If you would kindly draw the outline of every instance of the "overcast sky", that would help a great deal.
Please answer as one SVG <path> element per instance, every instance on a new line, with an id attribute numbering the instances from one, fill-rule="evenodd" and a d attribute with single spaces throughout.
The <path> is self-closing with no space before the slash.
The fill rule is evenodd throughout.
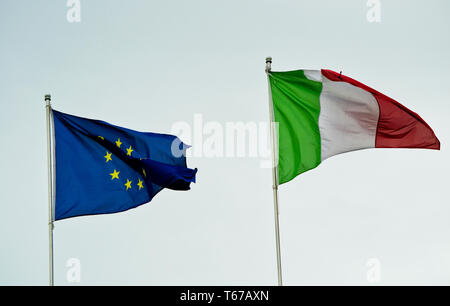
<path id="1" fill-rule="evenodd" d="M 390 96 L 421 115 L 434 130 L 442 145 L 441 151 L 393 149 L 362 150 L 329 158 L 317 168 L 280 187 L 280 228 L 284 282 L 288 285 L 315 284 L 370 284 L 371 259 L 375 259 L 380 271 L 379 284 L 450 284 L 450 240 L 449 153 L 447 145 L 450 141 L 450 38 L 450 3 L 446 0 L 416 1 L 381 1 L 381 21 L 370 23 L 366 17 L 368 10 L 365 0 L 275 1 L 210 1 L 81 0 L 81 22 L 68 22 L 66 1 L 1 0 L 0 5 L 0 153 L 0 247 L 0 284 L 48 285 L 48 220 L 45 110 L 43 96 L 50 92 L 54 109 L 80 116 L 100 119 L 135 130 L 169 133 L 176 122 L 194 123 L 194 114 L 201 114 L 204 122 L 268 122 L 267 82 L 264 70 L 264 57 L 273 56 L 273 71 L 326 68 L 340 71 Z M 260 166 L 260 159 L 252 157 L 231 158 L 189 157 L 188 165 L 199 169 L 197 182 L 189 192 L 162 191 L 150 203 L 123 213 L 75 218 L 56 222 L 54 236 L 56 285 L 132 284 L 141 285 L 273 285 L 277 282 L 271 170 Z M 81 283 L 67 282 L 67 260 L 74 257 L 81 263 Z"/>

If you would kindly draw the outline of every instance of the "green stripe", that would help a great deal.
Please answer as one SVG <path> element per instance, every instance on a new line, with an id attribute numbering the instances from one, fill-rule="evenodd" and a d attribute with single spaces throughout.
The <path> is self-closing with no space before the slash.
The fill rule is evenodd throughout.
<path id="1" fill-rule="evenodd" d="M 306 78 L 302 70 L 297 71 L 281 72 L 271 72 L 269 75 L 273 104 L 275 122 L 279 123 L 278 129 L 279 167 L 279 183 L 282 184 L 291 180 L 299 174 L 316 167 L 321 161 L 321 143 L 318 122 L 320 110 L 320 95 L 322 88 L 322 83 L 310 80 Z"/>

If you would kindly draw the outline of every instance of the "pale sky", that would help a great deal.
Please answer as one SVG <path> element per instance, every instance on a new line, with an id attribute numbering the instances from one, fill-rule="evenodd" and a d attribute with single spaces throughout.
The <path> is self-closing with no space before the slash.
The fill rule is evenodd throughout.
<path id="1" fill-rule="evenodd" d="M 99 119 L 135 130 L 168 133 L 175 122 L 184 121 L 193 124 L 195 114 L 201 114 L 205 122 L 268 122 L 267 82 L 264 70 L 266 56 L 273 56 L 273 71 L 326 68 L 340 71 L 388 95 L 421 115 L 434 130 L 442 145 L 441 151 L 393 149 L 364 150 L 332 157 L 313 170 L 280 187 L 280 223 L 283 275 L 285 285 L 324 284 L 371 285 L 367 277 L 370 259 L 375 258 L 380 268 L 379 284 L 450 284 L 450 198 L 448 189 L 450 126 L 450 76 L 449 2 L 445 0 L 417 1 L 381 1 L 381 21 L 370 23 L 366 17 L 368 9 L 365 0 L 271 1 L 210 1 L 81 0 L 81 22 L 68 23 L 66 1 L 48 1 L 3 0 L 0 4 L 0 99 L 1 103 L 0 216 L 0 285 L 48 285 L 48 223 L 46 134 L 44 94 L 51 93 L 53 107 L 60 111 L 80 116 Z M 275 285 L 277 281 L 271 170 L 260 166 L 260 160 L 254 157 L 232 158 L 193 157 L 188 159 L 188 165 L 199 169 L 197 181 L 189 192 L 163 191 L 149 203 L 123 213 L 75 218 L 56 222 L 54 235 L 55 285 Z M 77 258 L 81 265 L 81 283 L 68 283 L 66 262 L 71 258 Z"/>

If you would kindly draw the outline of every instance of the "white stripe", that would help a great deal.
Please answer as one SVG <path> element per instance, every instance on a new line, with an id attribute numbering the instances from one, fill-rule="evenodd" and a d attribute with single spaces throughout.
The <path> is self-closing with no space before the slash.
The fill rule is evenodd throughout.
<path id="1" fill-rule="evenodd" d="M 334 155 L 350 151 L 375 147 L 375 140 L 377 124 L 379 116 L 379 106 L 374 96 L 367 91 L 345 82 L 339 82 L 331 81 L 322 75 L 322 82 L 323 86 L 320 98 L 320 103 L 319 128 L 321 136 L 321 156 L 322 161 Z"/>
<path id="2" fill-rule="evenodd" d="M 322 75 L 320 70 L 303 70 L 305 77 L 310 80 L 315 81 L 322 82 Z"/>

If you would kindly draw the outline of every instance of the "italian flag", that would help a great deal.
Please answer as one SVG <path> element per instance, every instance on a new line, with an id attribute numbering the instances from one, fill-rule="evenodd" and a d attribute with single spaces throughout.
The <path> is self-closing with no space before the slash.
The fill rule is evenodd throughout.
<path id="1" fill-rule="evenodd" d="M 325 159 L 340 153 L 369 148 L 409 148 L 440 149 L 440 143 L 430 126 L 417 114 L 389 97 L 353 79 L 330 70 L 298 70 L 285 72 L 268 72 L 273 108 L 274 121 L 278 123 L 278 179 L 280 184 L 290 181 L 299 174 L 316 167 Z"/>

